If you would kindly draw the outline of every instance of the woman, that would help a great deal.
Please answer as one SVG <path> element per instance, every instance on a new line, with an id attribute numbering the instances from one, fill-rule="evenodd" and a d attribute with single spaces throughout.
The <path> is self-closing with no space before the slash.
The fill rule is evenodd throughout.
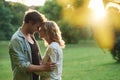
<path id="1" fill-rule="evenodd" d="M 39 30 L 40 39 L 41 38 L 44 40 L 45 44 L 47 47 L 46 52 L 43 58 L 42 63 L 43 64 L 47 63 L 48 62 L 52 62 L 56 63 L 56 68 L 52 71 L 49 73 L 48 72 L 49 76 L 47 75 L 46 77 L 46 74 L 42 76 L 41 74 L 41 79 L 44 80 L 61 80 L 62 70 L 62 65 L 63 57 L 62 48 L 66 47 L 65 46 L 64 41 L 63 41 L 61 36 L 61 32 L 57 24 L 53 21 L 48 21 L 44 23 L 43 28 L 42 26 Z"/>

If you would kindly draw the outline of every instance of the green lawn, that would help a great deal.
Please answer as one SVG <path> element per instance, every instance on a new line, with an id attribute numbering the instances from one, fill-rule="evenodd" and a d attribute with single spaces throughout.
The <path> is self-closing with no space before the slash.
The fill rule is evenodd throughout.
<path id="1" fill-rule="evenodd" d="M 110 56 L 109 52 L 105 53 L 93 42 L 81 42 L 78 44 L 68 44 L 65 49 L 63 49 L 64 56 L 63 69 L 63 73 L 62 80 L 120 80 L 120 76 L 119 78 L 120 72 L 120 64 L 115 62 L 115 60 L 113 60 L 111 54 Z M 10 61 L 8 53 L 8 42 L 0 42 L 0 71 L 0 80 L 12 80 L 12 74 L 10 65 Z M 43 45 L 43 42 L 39 42 L 39 45 L 40 43 L 42 53 L 44 52 L 45 48 Z"/>

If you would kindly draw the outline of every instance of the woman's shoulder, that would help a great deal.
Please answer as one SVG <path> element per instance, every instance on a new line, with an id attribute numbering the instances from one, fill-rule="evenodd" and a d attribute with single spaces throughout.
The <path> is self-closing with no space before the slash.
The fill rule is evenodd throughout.
<path id="1" fill-rule="evenodd" d="M 59 44 L 60 43 L 54 42 L 52 42 L 48 47 L 49 50 L 52 50 L 56 52 L 56 51 L 59 52 L 57 51 L 61 52 L 62 50 Z"/>
<path id="2" fill-rule="evenodd" d="M 56 42 L 52 42 L 49 46 L 49 48 L 58 48 L 59 46 L 60 45 Z"/>

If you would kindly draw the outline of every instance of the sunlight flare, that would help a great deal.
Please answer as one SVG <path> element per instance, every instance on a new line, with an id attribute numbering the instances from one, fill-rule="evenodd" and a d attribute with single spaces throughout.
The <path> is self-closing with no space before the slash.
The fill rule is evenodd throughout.
<path id="1" fill-rule="evenodd" d="M 101 18 L 105 17 L 105 12 L 104 5 L 102 0 L 91 0 L 88 7 L 92 9 L 94 18 L 95 20 L 99 20 Z"/>
<path id="2" fill-rule="evenodd" d="M 84 0 L 81 5 L 80 5 L 77 7 L 75 6 L 76 4 L 75 0 L 57 0 L 57 2 L 62 8 L 62 13 L 61 14 L 63 19 L 71 24 L 76 25 L 82 25 L 82 26 L 87 24 L 88 22 L 87 23 L 89 16 L 89 14 L 88 5 L 86 5 L 89 1 L 88 0 Z"/>
<path id="3" fill-rule="evenodd" d="M 103 2 L 103 0 L 91 0 L 88 6 L 92 11 L 91 15 L 91 19 L 92 23 L 91 21 L 92 26 L 92 30 L 93 30 L 94 37 L 100 48 L 110 50 L 113 48 L 114 44 L 114 38 L 115 40 L 114 35 L 113 28 L 112 28 L 110 23 L 109 22 L 109 21 L 106 16 L 107 16 L 106 13 Z"/>

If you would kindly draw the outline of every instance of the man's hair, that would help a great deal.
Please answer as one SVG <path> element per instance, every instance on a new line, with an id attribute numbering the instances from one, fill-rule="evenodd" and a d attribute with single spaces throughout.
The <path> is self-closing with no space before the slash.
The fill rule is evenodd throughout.
<path id="1" fill-rule="evenodd" d="M 40 22 L 42 24 L 45 20 L 46 22 L 46 19 L 44 15 L 35 10 L 29 10 L 25 12 L 24 19 L 24 23 L 29 23 L 29 21 L 32 21 L 34 25 L 36 22 Z"/>

